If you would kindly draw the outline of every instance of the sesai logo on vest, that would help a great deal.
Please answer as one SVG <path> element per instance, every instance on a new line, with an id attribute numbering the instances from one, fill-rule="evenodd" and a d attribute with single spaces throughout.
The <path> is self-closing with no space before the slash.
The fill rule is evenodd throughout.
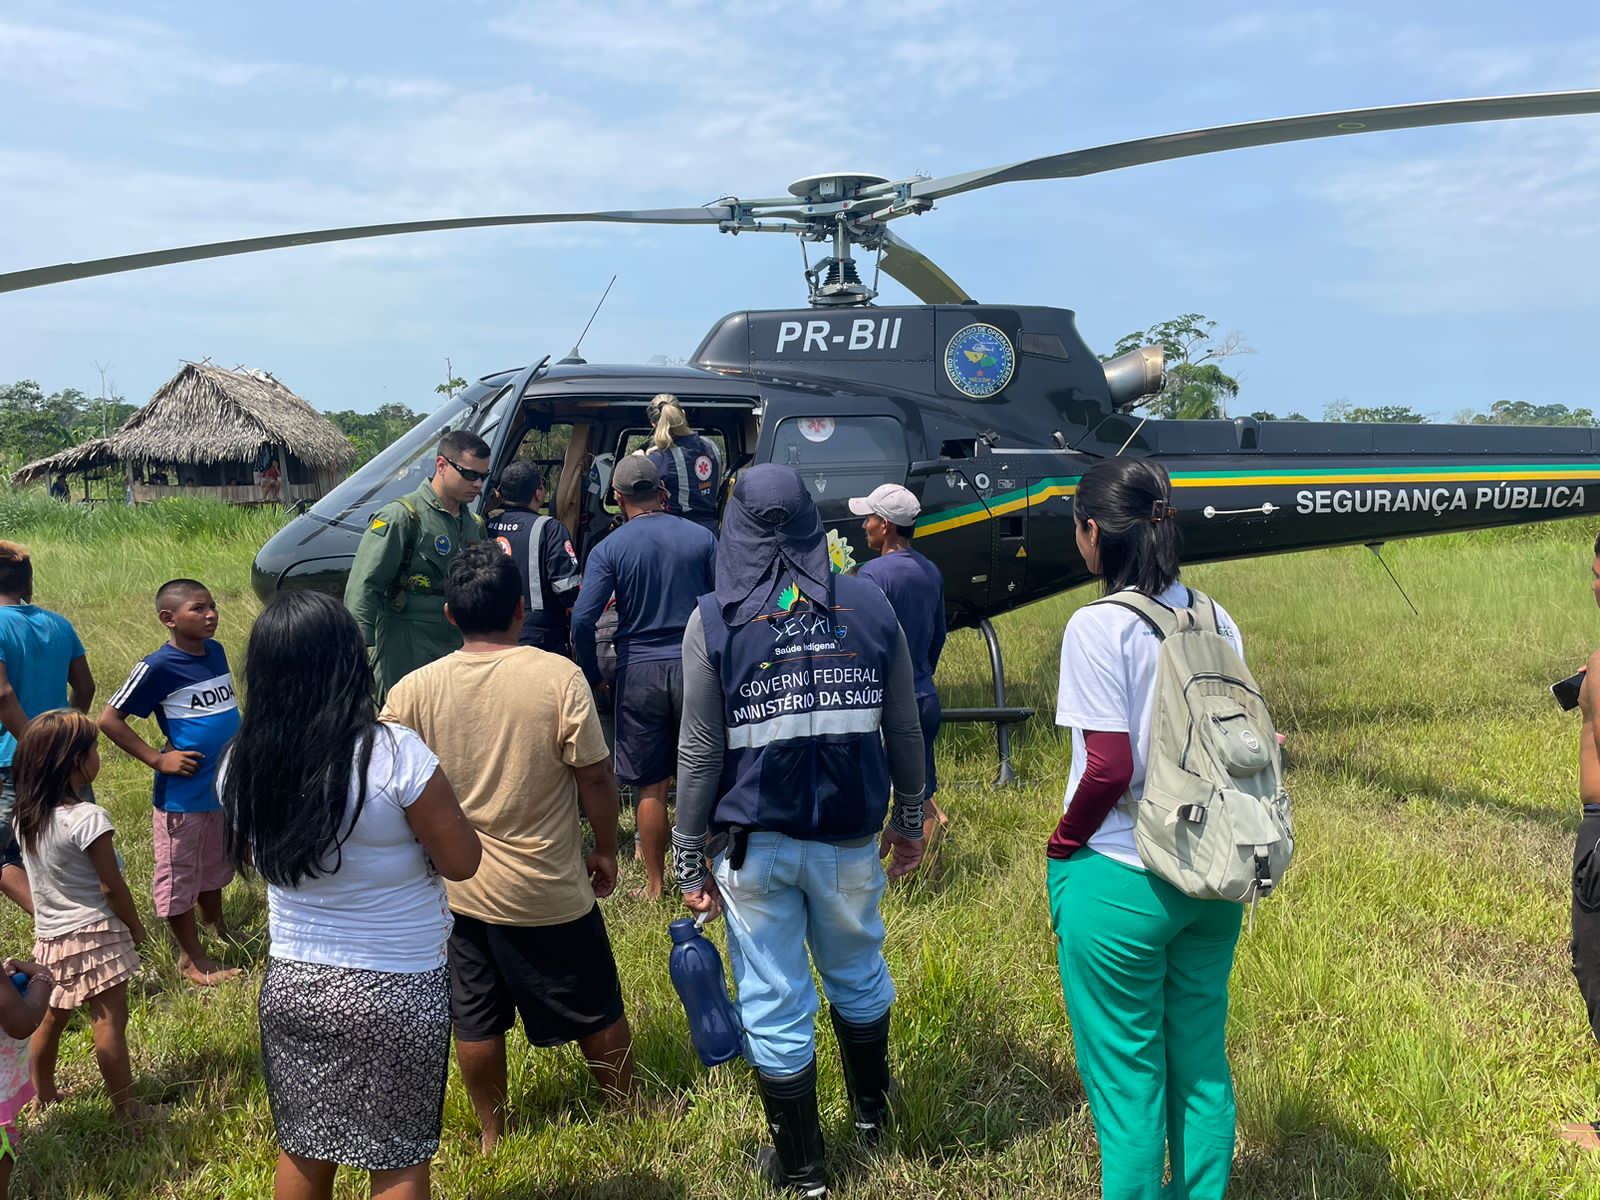
<path id="1" fill-rule="evenodd" d="M 802 601 L 811 602 L 799 589 L 797 582 L 792 582 L 779 594 L 777 611 L 768 620 L 774 639 L 773 657 L 841 650 L 838 639 L 843 637 L 843 626 L 835 630 L 830 613 L 812 608 L 801 608 Z"/>

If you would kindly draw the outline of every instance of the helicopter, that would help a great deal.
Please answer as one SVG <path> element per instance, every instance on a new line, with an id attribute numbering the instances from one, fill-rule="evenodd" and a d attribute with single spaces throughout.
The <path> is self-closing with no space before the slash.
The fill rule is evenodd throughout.
<path id="1" fill-rule="evenodd" d="M 474 227 L 585 222 L 709 226 L 727 234 L 787 233 L 829 251 L 806 270 L 807 308 L 737 311 L 718 320 L 683 367 L 593 365 L 572 353 L 480 377 L 277 533 L 254 559 L 252 584 L 263 597 L 282 587 L 314 587 L 339 595 L 370 514 L 431 474 L 438 437 L 452 429 L 473 430 L 492 447 L 488 499 L 501 470 L 520 456 L 553 476 L 553 507 L 583 559 L 617 516 L 607 487 L 611 464 L 648 442 L 647 405 L 660 392 L 675 394 L 696 431 L 718 443 L 730 477 L 754 462 L 783 462 L 798 471 L 817 500 L 836 568 L 849 570 L 866 550 L 845 501 L 887 481 L 906 484 L 921 500 L 915 543 L 943 572 L 950 627 L 976 626 L 988 641 L 996 705 L 966 715 L 998 723 L 1002 782 L 1009 776 L 1006 725 L 1027 711 L 1005 707 L 1003 660 L 990 618 L 1088 581 L 1074 538 L 1073 499 L 1079 477 L 1095 460 L 1121 454 L 1158 460 L 1171 475 L 1187 562 L 1204 562 L 1585 515 L 1600 506 L 1600 429 L 1149 419 L 1135 410 L 1163 385 L 1163 351 L 1149 345 L 1102 363 L 1080 336 L 1070 309 L 981 303 L 889 226 L 949 198 L 1006 183 L 1077 177 L 1178 158 L 1280 143 L 1418 127 L 1600 112 L 1600 89 L 1417 103 L 1257 121 L 1121 142 L 935 178 L 840 171 L 803 176 L 776 198 L 727 197 L 701 208 L 614 210 L 425 220 L 257 237 L 0 274 L 0 292 L 207 258 L 328 242 Z M 881 273 L 901 282 L 922 304 L 875 305 Z M 855 253 L 875 256 L 870 284 Z"/>

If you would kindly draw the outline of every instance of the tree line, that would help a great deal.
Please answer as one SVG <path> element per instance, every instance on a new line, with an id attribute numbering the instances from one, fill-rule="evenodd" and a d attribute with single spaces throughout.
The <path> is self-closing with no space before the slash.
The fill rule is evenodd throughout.
<path id="1" fill-rule="evenodd" d="M 1139 405 L 1153 418 L 1202 419 L 1247 415 L 1259 420 L 1312 420 L 1302 412 L 1239 411 L 1240 381 L 1224 368 L 1228 359 L 1253 352 L 1239 333 L 1217 335 L 1217 322 L 1199 313 L 1186 313 L 1121 337 L 1107 359 L 1143 345 L 1160 344 L 1167 354 L 1166 380 L 1162 390 Z M 0 458 L 8 470 L 116 430 L 138 408 L 116 393 L 101 398 L 71 387 L 47 395 L 36 381 L 25 379 L 0 388 Z M 323 414 L 349 438 L 355 449 L 354 467 L 366 462 L 426 416 L 402 403 L 387 403 L 368 413 L 338 409 Z M 1464 424 L 1600 427 L 1593 408 L 1515 400 L 1496 400 L 1486 412 L 1463 410 L 1454 419 Z M 1341 399 L 1325 406 L 1320 418 L 1328 421 L 1426 423 L 1430 418 L 1409 405 L 1363 405 Z M 433 389 L 448 398 L 466 383 L 447 371 L 447 381 Z"/>
<path id="2" fill-rule="evenodd" d="M 102 398 L 71 387 L 47 394 L 36 381 L 25 379 L 0 387 L 0 456 L 7 470 L 59 452 L 93 438 L 112 434 L 139 408 L 115 393 Z M 401 403 L 382 404 L 375 412 L 330 411 L 323 414 L 349 438 L 356 450 L 356 465 L 363 464 L 426 416 Z"/>
<path id="3" fill-rule="evenodd" d="M 1161 345 L 1166 353 L 1166 378 L 1162 390 L 1139 405 L 1150 416 L 1171 419 L 1203 419 L 1247 415 L 1259 420 L 1306 421 L 1312 419 L 1297 410 L 1282 414 L 1261 409 L 1242 413 L 1231 410 L 1242 388 L 1238 379 L 1224 370 L 1223 363 L 1232 357 L 1253 352 L 1239 333 L 1216 335 L 1217 322 L 1197 313 L 1188 313 L 1123 336 L 1106 358 L 1114 357 L 1144 345 Z M 1557 403 L 1537 404 L 1522 400 L 1497 400 L 1484 413 L 1466 409 L 1455 414 L 1456 423 L 1485 425 L 1600 426 L 1593 409 Z M 1321 419 L 1331 421 L 1427 424 L 1431 418 L 1409 405 L 1362 405 L 1340 399 L 1324 407 Z"/>

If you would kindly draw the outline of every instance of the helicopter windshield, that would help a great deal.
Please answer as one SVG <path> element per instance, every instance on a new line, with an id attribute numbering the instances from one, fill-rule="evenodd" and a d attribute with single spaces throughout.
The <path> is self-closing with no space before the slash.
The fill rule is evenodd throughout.
<path id="1" fill-rule="evenodd" d="M 413 490 L 432 474 L 437 440 L 446 432 L 464 425 L 475 410 L 463 398 L 445 401 L 440 408 L 363 465 L 311 508 L 311 513 L 330 523 L 358 530 L 365 529 L 372 511 L 393 498 Z"/>

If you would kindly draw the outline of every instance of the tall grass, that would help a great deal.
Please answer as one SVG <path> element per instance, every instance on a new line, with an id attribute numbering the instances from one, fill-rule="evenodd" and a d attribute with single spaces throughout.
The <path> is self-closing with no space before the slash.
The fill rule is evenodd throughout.
<path id="1" fill-rule="evenodd" d="M 1230 1040 L 1241 1109 L 1235 1198 L 1600 1196 L 1596 1165 L 1552 1139 L 1553 1123 L 1600 1114 L 1600 1072 L 1564 955 L 1570 839 L 1576 826 L 1575 718 L 1554 709 L 1545 685 L 1573 671 L 1600 635 L 1587 584 L 1593 531 L 1568 524 L 1537 533 L 1468 535 L 1391 546 L 1384 554 L 1422 614 L 1414 617 L 1370 554 L 1350 549 L 1196 569 L 1187 574 L 1231 609 L 1288 740 L 1301 851 L 1280 895 L 1262 906 L 1237 958 Z M 892 1044 L 902 1089 L 901 1123 L 887 1151 L 869 1156 L 852 1144 L 831 1032 L 819 1031 L 824 1118 L 838 1194 L 849 1197 L 1095 1196 L 1098 1154 L 1074 1067 L 1043 895 L 1043 842 L 1060 809 L 1068 744 L 1050 729 L 1061 626 L 1087 590 L 1015 613 L 1001 621 L 1013 699 L 1041 711 L 1016 737 L 1017 789 L 993 789 L 993 734 L 981 727 L 948 727 L 938 747 L 945 805 L 955 818 L 942 874 L 892 889 L 886 904 L 890 966 L 899 990 Z M 666 972 L 667 922 L 678 910 L 625 897 L 606 902 L 649 1106 L 634 1114 L 607 1113 L 574 1050 L 532 1050 L 512 1039 L 512 1089 L 519 1125 L 491 1159 L 477 1155 L 471 1107 L 453 1076 L 434 1190 L 444 1198 L 764 1196 L 747 1169 L 763 1123 L 746 1073 L 697 1067 Z M 240 1197 L 265 1195 L 275 1149 L 258 1066 L 253 1003 L 266 948 L 260 886 L 235 883 L 226 894 L 228 917 L 247 937 L 221 956 L 250 970 L 244 980 L 204 994 L 178 982 L 173 954 L 161 940 L 147 951 L 129 1034 L 141 1098 L 176 1104 L 168 1126 L 140 1138 L 112 1127 L 84 1027 L 67 1035 L 62 1074 L 80 1095 L 24 1128 L 14 1195 L 41 1197 Z M 0 505 L 0 534 L 29 540 L 38 559 L 40 601 L 65 610 L 83 633 L 104 694 L 161 638 L 149 597 L 164 577 L 192 573 L 219 590 L 225 641 L 237 667 L 255 602 L 246 585 L 249 556 L 271 521 L 214 513 L 177 535 L 173 508 L 106 516 Z M 108 747 L 100 794 L 115 816 L 134 891 L 149 914 L 149 774 Z M 979 638 L 955 635 L 939 675 L 949 705 L 984 702 L 988 667 Z M 0 908 L 0 948 L 23 952 L 31 937 L 20 914 Z M 353 1176 L 338 1194 L 362 1194 Z"/>

